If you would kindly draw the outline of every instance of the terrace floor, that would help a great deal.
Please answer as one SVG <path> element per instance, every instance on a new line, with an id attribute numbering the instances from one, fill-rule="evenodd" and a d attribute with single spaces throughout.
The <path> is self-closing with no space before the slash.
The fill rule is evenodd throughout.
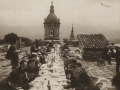
<path id="1" fill-rule="evenodd" d="M 104 66 L 97 66 L 97 62 L 92 62 L 81 60 L 80 61 L 81 65 L 82 63 L 83 68 L 87 67 L 86 70 L 88 70 L 88 74 L 91 76 L 96 77 L 103 77 L 107 79 L 109 81 L 105 84 L 109 87 L 106 89 L 102 89 L 105 90 L 116 90 L 114 89 L 109 89 L 112 88 L 111 81 L 111 80 L 116 73 L 115 72 L 116 65 L 115 61 L 112 61 L 112 65 L 109 65 L 107 61 L 105 63 L 107 64 Z M 10 61 L 8 60 L 4 60 L 0 59 L 0 81 L 4 78 L 8 76 L 11 71 Z M 22 49 L 29 51 L 31 49 L 28 47 Z M 75 50 L 76 47 L 68 47 L 72 50 Z"/>

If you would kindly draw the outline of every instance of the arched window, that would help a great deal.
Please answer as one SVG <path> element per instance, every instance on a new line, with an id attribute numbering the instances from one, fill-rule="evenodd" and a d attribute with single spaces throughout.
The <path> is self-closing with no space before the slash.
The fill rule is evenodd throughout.
<path id="1" fill-rule="evenodd" d="M 54 30 L 50 30 L 50 36 L 53 36 L 54 34 Z"/>

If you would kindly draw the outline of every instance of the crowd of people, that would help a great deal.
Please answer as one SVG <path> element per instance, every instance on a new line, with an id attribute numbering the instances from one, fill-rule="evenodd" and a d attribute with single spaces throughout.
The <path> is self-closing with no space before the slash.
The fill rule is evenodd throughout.
<path id="1" fill-rule="evenodd" d="M 116 46 L 114 46 L 110 47 L 109 45 L 105 47 L 105 54 L 104 52 L 105 56 L 105 60 L 107 60 L 109 65 L 112 65 L 111 60 L 112 62 L 112 59 L 116 61 L 116 73 L 119 73 L 120 72 L 119 68 L 120 64 L 120 47 Z"/>
<path id="2" fill-rule="evenodd" d="M 11 44 L 11 45 L 6 55 L 6 59 L 8 60 L 12 60 L 11 61 L 10 65 L 12 66 L 12 71 L 9 76 L 5 79 L 3 79 L 0 83 L 0 90 L 17 90 L 17 87 L 21 87 L 24 89 L 22 90 L 27 90 L 33 85 L 30 82 L 34 80 L 37 77 L 41 75 L 39 75 L 40 67 L 41 65 L 46 63 L 45 57 L 47 56 L 47 51 L 48 51 L 50 51 L 51 46 L 52 48 L 51 43 L 50 41 L 48 48 L 49 48 L 50 49 L 49 50 L 47 48 L 46 46 L 42 46 L 41 48 L 36 48 L 36 43 L 33 43 L 33 44 L 30 49 L 30 54 L 28 55 L 28 59 L 24 60 L 26 59 L 22 60 L 19 60 L 19 56 L 17 51 L 16 44 Z"/>
<path id="3" fill-rule="evenodd" d="M 81 64 L 80 61 L 82 58 L 81 51 L 78 47 L 75 51 L 71 51 L 68 47 L 67 44 L 63 43 L 55 43 L 50 41 L 46 46 L 36 47 L 36 43 L 33 43 L 33 44 L 30 49 L 30 53 L 27 60 L 21 60 L 19 61 L 18 53 L 16 48 L 15 44 L 11 44 L 11 45 L 7 53 L 6 58 L 7 59 L 11 60 L 12 70 L 12 71 L 9 76 L 5 79 L 3 79 L 0 83 L 0 90 L 19 90 L 18 88 L 20 87 L 24 89 L 22 90 L 29 90 L 29 89 L 33 84 L 30 82 L 33 81 L 36 77 L 40 77 L 39 73 L 41 65 L 47 63 L 46 58 L 47 54 L 52 51 L 50 50 L 52 49 L 56 50 L 57 45 L 60 45 L 59 50 L 60 48 L 60 52 L 59 54 L 63 60 L 64 62 L 64 68 L 66 76 L 67 81 L 67 85 L 64 85 L 64 89 L 75 88 L 75 90 L 100 90 L 100 88 L 96 85 L 93 84 L 92 81 L 91 77 L 90 77 L 82 66 L 82 62 Z M 119 84 L 120 82 L 120 78 L 119 67 L 120 61 L 119 63 L 120 50 L 117 46 L 116 48 L 116 56 L 117 68 L 117 75 L 114 76 L 112 80 L 112 84 L 116 87 L 116 90 L 120 90 Z"/>
<path id="4" fill-rule="evenodd" d="M 75 51 L 76 52 L 70 51 L 70 49 L 65 45 L 64 47 L 64 44 L 61 48 L 61 52 L 62 50 L 63 52 L 62 51 L 61 54 L 64 60 L 64 66 L 66 77 L 68 80 L 68 85 L 65 85 L 64 88 L 67 89 L 71 88 L 75 88 L 75 90 L 100 90 L 100 88 L 93 84 L 91 79 L 87 73 L 82 66 L 82 63 L 81 65 L 80 61 L 82 58 L 81 54 L 80 56 L 81 50 L 77 48 Z"/>

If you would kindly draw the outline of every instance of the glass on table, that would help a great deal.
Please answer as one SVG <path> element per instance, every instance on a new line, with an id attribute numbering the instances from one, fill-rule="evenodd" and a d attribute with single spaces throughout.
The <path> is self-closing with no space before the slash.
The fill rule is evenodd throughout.
<path id="1" fill-rule="evenodd" d="M 28 89 L 29 90 L 39 90 L 35 87 L 30 87 L 32 88 Z"/>
<path id="2" fill-rule="evenodd" d="M 18 87 L 15 89 L 20 90 L 25 90 L 21 88 L 23 87 Z"/>
<path id="3" fill-rule="evenodd" d="M 21 88 L 19 89 L 16 90 L 25 90 Z"/>

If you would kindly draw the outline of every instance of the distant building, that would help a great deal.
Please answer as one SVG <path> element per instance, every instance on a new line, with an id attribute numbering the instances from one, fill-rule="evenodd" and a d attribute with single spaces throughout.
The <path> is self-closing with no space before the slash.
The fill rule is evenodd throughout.
<path id="1" fill-rule="evenodd" d="M 77 35 L 79 42 L 79 48 L 81 49 L 83 56 L 84 60 L 97 60 L 98 56 L 104 56 L 104 52 L 106 45 L 110 44 L 109 43 L 106 39 L 104 35 L 100 34 L 93 34 L 89 35 L 85 34 L 81 34 Z"/>
<path id="2" fill-rule="evenodd" d="M 70 40 L 75 40 L 73 27 L 73 23 L 72 25 L 72 29 L 70 37 Z"/>
<path id="3" fill-rule="evenodd" d="M 48 17 L 44 19 L 44 27 L 45 31 L 44 36 L 44 40 L 59 40 L 59 33 L 60 23 L 60 19 L 58 18 L 57 17 L 54 13 L 54 10 L 53 1 L 50 7 L 50 12 L 48 16 L 46 16 Z"/>

